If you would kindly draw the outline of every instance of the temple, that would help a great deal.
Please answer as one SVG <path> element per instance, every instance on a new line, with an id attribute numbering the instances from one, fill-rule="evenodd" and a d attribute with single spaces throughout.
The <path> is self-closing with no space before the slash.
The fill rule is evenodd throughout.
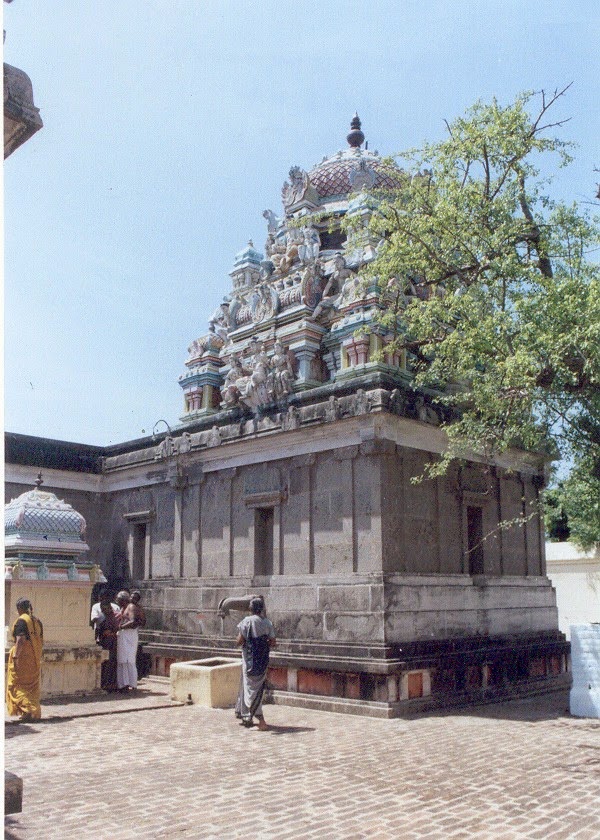
<path id="1" fill-rule="evenodd" d="M 57 498 L 55 494 L 42 489 L 43 480 L 40 473 L 33 487 L 5 504 L 4 519 L 5 535 L 4 614 L 9 629 L 18 617 L 16 602 L 21 598 L 28 598 L 34 605 L 36 615 L 44 625 L 44 646 L 42 672 L 42 693 L 44 698 L 89 693 L 99 690 L 101 661 L 106 655 L 97 646 L 89 624 L 90 600 L 93 584 L 106 580 L 100 568 L 87 557 L 89 547 L 85 540 L 86 523 L 84 517 L 69 504 Z M 5 646 L 13 645 L 9 630 Z"/>
<path id="2" fill-rule="evenodd" d="M 490 463 L 474 453 L 470 461 L 453 464 L 444 476 L 413 481 L 445 449 L 444 414 L 435 393 L 414 389 L 411 355 L 388 350 L 391 337 L 378 318 L 387 301 L 369 267 L 380 248 L 367 226 L 378 199 L 402 185 L 403 171 L 365 146 L 359 118 L 355 116 L 344 148 L 307 171 L 294 165 L 283 186 L 281 215 L 267 209 L 264 253 L 251 242 L 233 260 L 230 289 L 201 336 L 192 340 L 180 380 L 184 403 L 179 425 L 156 436 L 109 447 L 86 447 L 7 435 L 7 480 L 13 493 L 39 467 L 86 514 L 91 555 L 115 586 L 132 581 L 142 590 L 148 618 L 145 640 L 156 673 L 167 674 L 171 662 L 233 652 L 236 619 L 218 612 L 222 598 L 262 593 L 280 640 L 269 675 L 274 700 L 365 714 L 396 715 L 422 708 L 547 690 L 568 683 L 568 646 L 559 630 L 555 597 L 545 569 L 543 525 L 537 510 L 546 471 L 542 455 L 515 450 Z M 512 520 L 525 520 L 524 526 L 499 527 Z M 401 294 L 422 294 L 414 285 Z"/>

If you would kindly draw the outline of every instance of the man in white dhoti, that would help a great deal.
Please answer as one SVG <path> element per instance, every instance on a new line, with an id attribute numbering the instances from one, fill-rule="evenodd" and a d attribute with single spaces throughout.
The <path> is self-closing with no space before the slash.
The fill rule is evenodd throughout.
<path id="1" fill-rule="evenodd" d="M 120 610 L 120 624 L 117 636 L 117 689 L 124 693 L 137 687 L 137 674 L 136 659 L 138 644 L 138 624 L 134 606 L 131 602 L 129 593 L 122 591 L 117 594 L 116 600 Z"/>

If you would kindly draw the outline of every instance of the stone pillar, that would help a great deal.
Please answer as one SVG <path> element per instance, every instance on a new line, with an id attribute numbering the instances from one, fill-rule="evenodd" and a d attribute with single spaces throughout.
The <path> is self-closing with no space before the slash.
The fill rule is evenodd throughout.
<path id="1" fill-rule="evenodd" d="M 315 454 L 296 457 L 291 461 L 288 480 L 288 497 L 286 503 L 280 506 L 281 524 L 283 534 L 284 556 L 280 558 L 282 562 L 281 573 L 289 575 L 308 574 L 311 570 L 311 559 L 314 555 L 312 546 L 311 505 L 311 469 L 315 459 Z"/>
<path id="2" fill-rule="evenodd" d="M 283 556 L 283 549 L 282 530 L 281 526 L 282 520 L 281 504 L 277 504 L 274 508 L 273 535 L 273 574 L 283 574 L 283 567 L 284 563 Z"/>
<path id="3" fill-rule="evenodd" d="M 340 369 L 341 363 L 341 355 L 339 347 L 333 349 L 328 352 L 323 354 L 323 359 L 328 369 L 330 379 L 334 379 L 337 371 Z"/>
<path id="4" fill-rule="evenodd" d="M 183 577 L 183 536 L 182 525 L 184 498 L 183 497 L 183 491 L 175 491 L 174 505 L 175 509 L 174 516 L 174 527 L 173 566 L 173 578 Z"/>
<path id="5" fill-rule="evenodd" d="M 199 521 L 200 489 L 199 483 L 195 483 L 186 488 L 183 492 L 182 501 L 183 505 L 181 519 L 181 560 L 180 577 L 185 578 L 196 577 L 199 558 L 199 537 L 200 525 Z"/>
<path id="6" fill-rule="evenodd" d="M 300 337 L 295 341 L 290 341 L 289 348 L 293 353 L 298 365 L 294 385 L 294 390 L 304 390 L 321 384 L 321 377 L 315 375 L 314 362 L 321 345 L 321 341 L 325 330 L 319 325 L 309 322 L 303 322 L 303 329 Z"/>
<path id="7" fill-rule="evenodd" d="M 370 359 L 370 337 L 362 336 L 357 337 L 351 337 L 343 342 L 343 347 L 347 354 L 348 362 L 349 367 L 361 366 L 367 364 Z"/>
<path id="8" fill-rule="evenodd" d="M 295 385 L 305 389 L 319 384 L 314 377 L 312 368 L 316 353 L 316 348 L 308 346 L 298 348 L 294 348 L 294 354 L 299 364 L 297 378 L 296 376 Z"/>
<path id="9" fill-rule="evenodd" d="M 211 384 L 206 384 L 201 390 L 202 403 L 198 405 L 198 409 L 202 409 L 208 412 L 212 408 L 213 402 L 213 396 L 214 386 Z"/>

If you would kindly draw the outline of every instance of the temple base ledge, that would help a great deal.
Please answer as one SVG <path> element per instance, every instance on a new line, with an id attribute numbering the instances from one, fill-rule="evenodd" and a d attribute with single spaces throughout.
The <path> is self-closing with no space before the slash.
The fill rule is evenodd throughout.
<path id="1" fill-rule="evenodd" d="M 433 713 L 450 708 L 470 706 L 487 705 L 549 694 L 568 690 L 571 684 L 571 674 L 565 673 L 549 679 L 532 680 L 518 686 L 513 685 L 459 692 L 436 697 L 432 696 L 401 701 L 393 703 L 382 701 L 362 700 L 306 694 L 276 690 L 269 690 L 263 703 L 270 704 L 387 719 L 402 718 L 407 719 L 420 717 L 425 713 Z"/>

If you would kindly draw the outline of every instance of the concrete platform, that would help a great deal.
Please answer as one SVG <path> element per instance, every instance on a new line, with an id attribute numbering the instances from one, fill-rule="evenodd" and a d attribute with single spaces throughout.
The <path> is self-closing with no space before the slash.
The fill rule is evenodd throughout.
<path id="1" fill-rule="evenodd" d="M 209 708 L 229 708 L 234 706 L 238 695 L 241 672 L 241 664 L 240 660 L 213 657 L 205 659 L 174 663 L 170 668 L 171 699 L 192 704 L 196 704 Z"/>

